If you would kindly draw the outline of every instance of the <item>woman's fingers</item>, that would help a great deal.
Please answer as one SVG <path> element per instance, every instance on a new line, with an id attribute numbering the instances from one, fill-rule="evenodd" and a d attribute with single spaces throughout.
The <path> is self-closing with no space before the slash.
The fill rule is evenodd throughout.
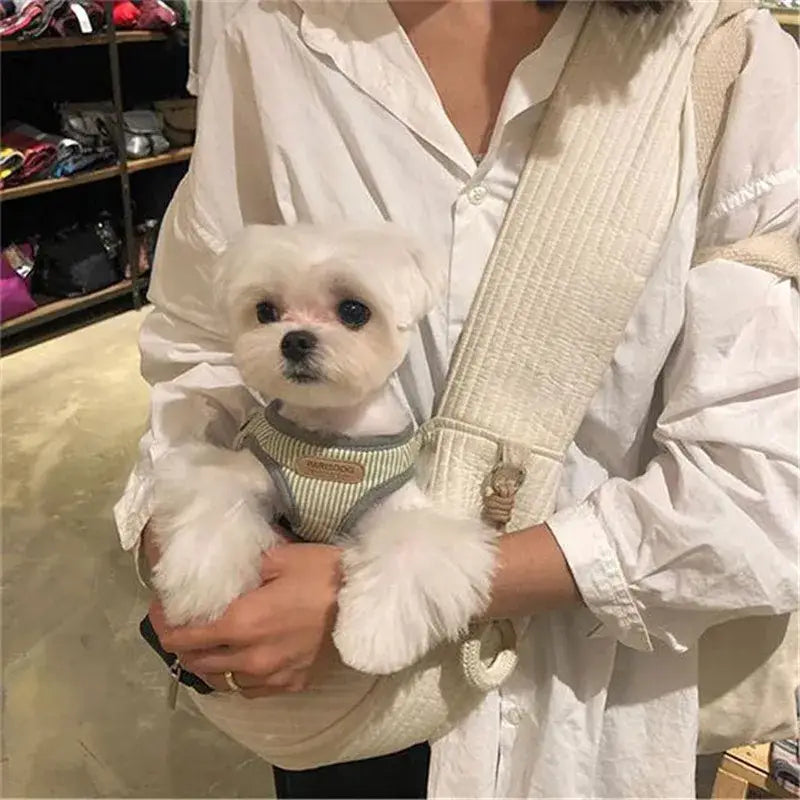
<path id="1" fill-rule="evenodd" d="M 308 687 L 296 674 L 290 671 L 279 672 L 265 679 L 264 676 L 257 676 L 242 672 L 232 672 L 234 681 L 240 688 L 239 694 L 248 699 L 272 696 L 280 694 L 302 691 Z M 207 684 L 217 691 L 231 694 L 232 690 L 225 677 L 224 673 L 195 673 Z"/>
<path id="2" fill-rule="evenodd" d="M 193 673 L 195 674 L 208 685 L 218 692 L 229 692 L 231 691 L 225 680 L 224 675 L 220 674 L 215 674 Z"/>
<path id="3" fill-rule="evenodd" d="M 181 663 L 188 670 L 195 673 L 217 673 L 221 674 L 227 671 L 238 671 L 243 672 L 252 671 L 253 661 L 249 654 L 249 648 L 240 648 L 219 647 L 208 649 L 184 652 L 178 652 Z"/>
<path id="4" fill-rule="evenodd" d="M 276 648 L 265 645 L 257 645 L 248 647 L 221 647 L 198 651 L 191 651 L 179 654 L 181 662 L 187 669 L 193 672 L 223 673 L 227 671 L 252 675 L 263 683 L 273 676 L 288 668 L 286 659 L 276 655 Z"/>
<path id="5" fill-rule="evenodd" d="M 200 673 L 190 670 L 205 682 L 219 692 L 231 693 L 233 690 L 226 680 L 224 673 Z M 236 684 L 243 690 L 247 690 L 264 688 L 264 678 L 247 674 L 242 672 L 232 672 Z"/>
<path id="6" fill-rule="evenodd" d="M 161 604 L 155 601 L 151 604 L 149 611 L 150 620 L 162 646 L 167 651 L 173 653 L 207 649 L 224 645 L 231 638 L 223 622 L 224 618 L 209 624 L 177 627 L 172 627 L 166 622 Z"/>

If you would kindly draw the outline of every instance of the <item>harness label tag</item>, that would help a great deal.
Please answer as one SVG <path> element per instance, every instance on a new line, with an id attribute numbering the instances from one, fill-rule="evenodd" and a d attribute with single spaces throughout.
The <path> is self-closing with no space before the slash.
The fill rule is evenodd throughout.
<path id="1" fill-rule="evenodd" d="M 295 459 L 293 468 L 296 473 L 304 477 L 341 483 L 352 484 L 360 483 L 364 478 L 364 465 L 355 462 L 312 456 L 301 456 Z"/>

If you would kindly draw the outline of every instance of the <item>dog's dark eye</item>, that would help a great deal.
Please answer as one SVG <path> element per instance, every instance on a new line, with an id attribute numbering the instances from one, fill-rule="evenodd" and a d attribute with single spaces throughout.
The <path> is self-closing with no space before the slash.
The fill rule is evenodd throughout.
<path id="1" fill-rule="evenodd" d="M 271 303 L 265 301 L 260 303 L 256 306 L 257 316 L 260 323 L 266 324 L 278 321 L 279 317 L 279 313 L 276 307 Z"/>
<path id="2" fill-rule="evenodd" d="M 344 325 L 353 328 L 361 328 L 369 321 L 371 314 L 370 309 L 360 301 L 350 299 L 340 302 L 337 310 L 339 318 Z"/>

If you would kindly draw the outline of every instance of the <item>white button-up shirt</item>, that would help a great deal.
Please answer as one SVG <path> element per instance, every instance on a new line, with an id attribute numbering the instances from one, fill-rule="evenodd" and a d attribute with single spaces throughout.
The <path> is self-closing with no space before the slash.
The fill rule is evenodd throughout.
<path id="1" fill-rule="evenodd" d="M 797 607 L 798 357 L 798 293 L 793 285 L 747 265 L 720 260 L 689 269 L 696 239 L 703 245 L 720 245 L 798 223 L 796 47 L 765 12 L 753 12 L 748 24 L 749 62 L 737 84 L 706 201 L 699 212 L 691 101 L 684 118 L 678 200 L 661 261 L 648 284 L 566 460 L 556 514 L 549 520 L 587 607 L 536 616 L 520 644 L 521 664 L 509 684 L 434 748 L 430 794 L 443 796 L 596 797 L 692 797 L 697 721 L 696 641 L 706 628 L 729 617 L 786 612 Z M 585 3 L 569 3 L 540 48 L 519 63 L 508 88 L 487 154 L 477 163 L 447 116 L 434 86 L 386 2 L 239 2 L 200 64 L 199 134 L 191 165 L 164 220 L 150 289 L 155 308 L 141 328 L 142 370 L 153 387 L 150 427 L 116 516 L 124 548 L 133 548 L 150 512 L 152 463 L 181 440 L 203 436 L 226 444 L 255 402 L 240 380 L 214 302 L 214 256 L 244 223 L 393 220 L 451 255 L 448 287 L 425 335 L 415 340 L 396 382 L 418 422 L 427 419 L 522 167 L 531 137 L 586 15 Z"/>

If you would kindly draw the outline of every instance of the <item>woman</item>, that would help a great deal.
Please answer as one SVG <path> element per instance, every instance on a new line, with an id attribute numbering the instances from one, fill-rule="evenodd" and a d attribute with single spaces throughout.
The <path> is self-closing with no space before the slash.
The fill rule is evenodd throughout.
<path id="1" fill-rule="evenodd" d="M 546 523 L 504 536 L 489 616 L 532 615 L 516 675 L 490 704 L 433 746 L 428 792 L 435 796 L 658 797 L 692 795 L 698 721 L 696 643 L 704 630 L 728 617 L 783 613 L 797 607 L 796 533 L 791 515 L 798 477 L 796 442 L 797 287 L 743 263 L 717 259 L 690 270 L 695 243 L 713 247 L 781 228 L 797 233 L 795 46 L 764 11 L 747 16 L 747 67 L 739 77 L 701 201 L 690 96 L 679 128 L 681 162 L 674 166 L 677 199 L 659 258 L 599 391 L 567 455 L 556 513 Z M 414 345 L 400 383 L 418 421 L 428 418 L 535 133 L 584 26 L 594 24 L 589 3 L 473 2 L 287 2 L 236 4 L 200 81 L 199 137 L 189 173 L 177 192 L 164 223 L 150 292 L 155 309 L 141 334 L 143 374 L 153 386 L 151 429 L 142 441 L 140 458 L 116 513 L 124 548 L 134 548 L 148 520 L 152 462 L 179 442 L 199 435 L 227 444 L 254 403 L 233 366 L 213 303 L 213 258 L 244 223 L 393 220 L 451 253 L 448 294 L 430 320 L 431 337 Z M 291 544 L 265 559 L 264 586 L 234 603 L 216 624 L 170 631 L 152 608 L 161 642 L 216 688 L 226 691 L 228 671 L 247 696 L 305 688 L 329 645 L 339 579 L 337 548 Z M 381 760 L 296 774 L 276 772 L 280 796 L 424 796 L 428 751 L 422 746 Z M 631 26 L 644 25 L 662 4 L 617 4 Z M 559 164 L 555 141 L 553 163 L 567 175 L 587 164 Z M 589 226 L 577 217 L 564 224 Z"/>

